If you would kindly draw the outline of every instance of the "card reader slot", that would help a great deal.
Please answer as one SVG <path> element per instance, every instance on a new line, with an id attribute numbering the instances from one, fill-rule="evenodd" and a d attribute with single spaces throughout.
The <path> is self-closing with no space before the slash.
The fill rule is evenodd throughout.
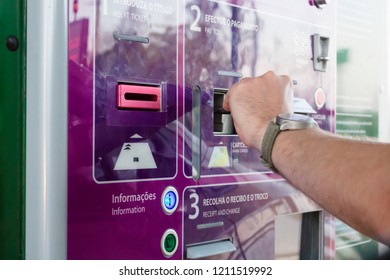
<path id="1" fill-rule="evenodd" d="M 228 91 L 227 89 L 215 88 L 213 92 L 214 103 L 213 114 L 214 130 L 214 134 L 219 135 L 232 135 L 236 134 L 236 133 L 233 122 L 230 112 L 224 110 L 222 106 L 224 98 Z"/>

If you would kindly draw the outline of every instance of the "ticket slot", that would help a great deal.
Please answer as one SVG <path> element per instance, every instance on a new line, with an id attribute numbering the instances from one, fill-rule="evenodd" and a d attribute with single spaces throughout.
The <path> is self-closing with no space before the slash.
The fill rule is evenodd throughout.
<path id="1" fill-rule="evenodd" d="M 117 88 L 117 109 L 140 110 L 157 111 L 161 111 L 161 86 L 152 84 L 138 84 L 122 83 L 118 83 Z"/>

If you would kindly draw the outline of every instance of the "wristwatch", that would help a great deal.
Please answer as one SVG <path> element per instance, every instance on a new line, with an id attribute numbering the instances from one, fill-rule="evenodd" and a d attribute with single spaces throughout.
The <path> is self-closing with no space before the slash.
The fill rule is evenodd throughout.
<path id="1" fill-rule="evenodd" d="M 300 114 L 296 114 L 282 113 L 277 116 L 275 120 L 270 122 L 267 128 L 263 138 L 262 147 L 262 153 L 261 158 L 265 166 L 277 174 L 278 172 L 272 161 L 272 152 L 275 141 L 277 137 L 282 131 L 289 130 L 298 130 L 316 127 L 318 127 L 317 122 L 312 118 L 306 115 Z"/>

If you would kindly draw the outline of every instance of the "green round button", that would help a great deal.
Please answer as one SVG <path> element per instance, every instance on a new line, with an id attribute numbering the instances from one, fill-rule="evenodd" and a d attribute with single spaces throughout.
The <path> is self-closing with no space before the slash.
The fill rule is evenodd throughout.
<path id="1" fill-rule="evenodd" d="M 176 247 L 177 239 L 176 241 L 176 236 L 174 234 L 170 233 L 165 237 L 164 244 L 164 248 L 166 251 L 166 252 L 170 253 L 174 251 Z"/>
<path id="2" fill-rule="evenodd" d="M 160 243 L 161 249 L 165 257 L 169 258 L 174 255 L 178 247 L 178 236 L 176 232 L 172 229 L 169 229 L 165 231 L 161 239 Z"/>

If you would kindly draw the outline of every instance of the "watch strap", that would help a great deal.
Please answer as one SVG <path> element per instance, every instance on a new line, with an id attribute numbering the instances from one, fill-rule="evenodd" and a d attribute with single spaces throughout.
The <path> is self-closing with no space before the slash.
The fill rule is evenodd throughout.
<path id="1" fill-rule="evenodd" d="M 272 159 L 272 152 L 273 148 L 276 138 L 279 134 L 281 132 L 280 127 L 279 125 L 272 121 L 268 124 L 268 126 L 264 135 L 262 145 L 261 158 L 264 165 L 271 170 L 276 173 L 278 173 L 278 171 L 274 165 Z"/>

